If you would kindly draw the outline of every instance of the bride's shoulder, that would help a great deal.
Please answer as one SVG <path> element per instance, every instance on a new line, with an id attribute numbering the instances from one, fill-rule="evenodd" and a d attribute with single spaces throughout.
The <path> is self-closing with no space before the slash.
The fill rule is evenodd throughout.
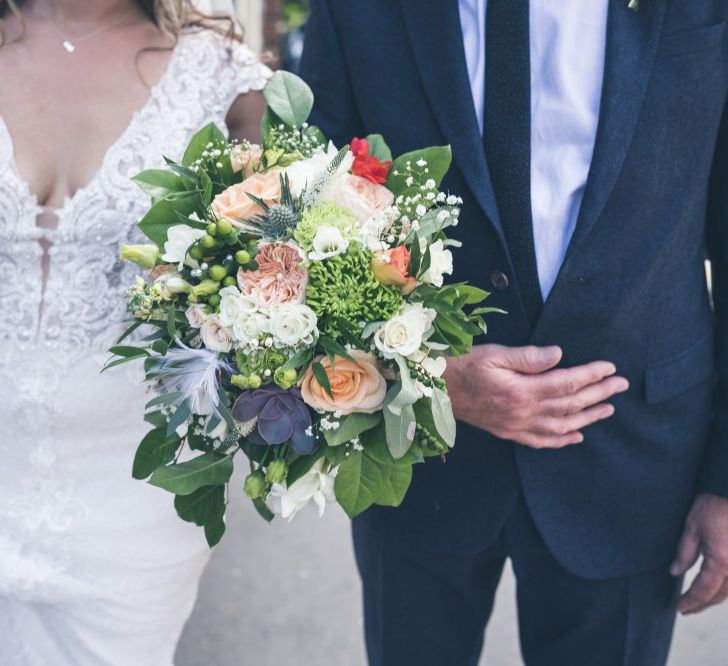
<path id="1" fill-rule="evenodd" d="M 206 69 L 217 69 L 227 77 L 237 88 L 237 92 L 241 94 L 250 90 L 261 90 L 271 75 L 271 71 L 248 46 L 237 38 L 216 30 L 195 28 L 187 31 L 180 37 L 178 47 L 189 60 Z"/>

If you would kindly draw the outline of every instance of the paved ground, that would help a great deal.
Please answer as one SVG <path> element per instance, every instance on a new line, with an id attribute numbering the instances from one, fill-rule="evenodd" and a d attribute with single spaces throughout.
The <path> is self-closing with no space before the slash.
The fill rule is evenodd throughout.
<path id="1" fill-rule="evenodd" d="M 297 666 L 364 666 L 358 580 L 352 556 L 347 519 L 336 506 L 320 521 L 314 512 L 304 512 L 290 525 L 277 521 L 272 525 L 265 524 L 240 497 L 228 516 L 229 531 L 216 551 L 201 584 L 199 601 L 180 643 L 176 666 L 271 666 L 282 664 Z M 694 618 L 680 620 L 670 666 L 726 666 L 728 662 L 728 609 L 727 605 Z M 513 581 L 509 572 L 501 583 L 495 614 L 488 631 L 483 666 L 516 666 L 520 664 L 517 642 Z"/>

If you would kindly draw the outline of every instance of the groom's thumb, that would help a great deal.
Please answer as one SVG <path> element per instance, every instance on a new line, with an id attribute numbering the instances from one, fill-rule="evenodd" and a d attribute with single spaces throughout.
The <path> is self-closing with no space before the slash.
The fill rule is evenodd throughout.
<path id="1" fill-rule="evenodd" d="M 511 348 L 503 347 L 503 357 L 501 361 L 500 367 L 509 369 L 526 374 L 540 374 L 555 367 L 560 361 L 562 357 L 562 350 L 556 346 L 545 347 L 529 346 Z"/>

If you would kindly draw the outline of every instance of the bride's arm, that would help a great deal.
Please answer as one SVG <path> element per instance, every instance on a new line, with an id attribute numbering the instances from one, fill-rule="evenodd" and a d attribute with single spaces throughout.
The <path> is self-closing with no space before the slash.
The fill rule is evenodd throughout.
<path id="1" fill-rule="evenodd" d="M 226 121 L 230 134 L 230 138 L 239 140 L 246 139 L 254 143 L 260 143 L 260 123 L 267 104 L 261 91 L 252 91 L 241 95 L 236 99 L 227 115 Z"/>

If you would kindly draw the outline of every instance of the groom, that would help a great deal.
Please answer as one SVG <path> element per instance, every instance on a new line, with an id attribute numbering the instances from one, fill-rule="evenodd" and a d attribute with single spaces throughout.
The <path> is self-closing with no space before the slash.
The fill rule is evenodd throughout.
<path id="1" fill-rule="evenodd" d="M 492 303 L 510 314 L 489 319 L 489 334 L 471 354 L 451 364 L 446 378 L 460 423 L 458 441 L 446 464 L 434 459 L 416 467 L 412 488 L 400 509 L 373 508 L 354 523 L 355 550 L 363 581 L 368 655 L 373 666 L 463 666 L 477 663 L 503 562 L 510 557 L 517 579 L 522 654 L 528 666 L 652 666 L 666 662 L 676 610 L 695 613 L 728 597 L 728 243 L 728 41 L 726 0 L 640 0 L 420 0 L 313 0 L 302 70 L 316 95 L 315 121 L 339 145 L 372 132 L 385 134 L 395 154 L 434 144 L 451 144 L 455 162 L 445 186 L 464 198 L 454 279 L 492 290 Z M 702 555 L 698 579 L 680 596 L 681 576 Z M 704 272 L 706 254 L 712 260 L 713 312 Z"/>

